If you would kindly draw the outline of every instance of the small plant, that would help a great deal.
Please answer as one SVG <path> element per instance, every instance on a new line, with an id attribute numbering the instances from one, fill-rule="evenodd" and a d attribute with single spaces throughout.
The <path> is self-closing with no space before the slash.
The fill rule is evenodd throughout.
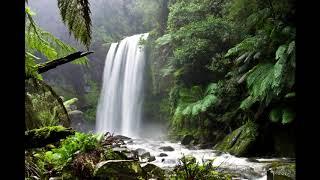
<path id="1" fill-rule="evenodd" d="M 38 153 L 34 156 L 38 158 L 38 164 L 41 164 L 46 166 L 45 168 L 49 170 L 60 171 L 68 165 L 72 160 L 75 154 L 77 154 L 83 152 L 87 152 L 92 150 L 98 148 L 99 144 L 96 136 L 91 134 L 87 134 L 76 132 L 74 136 L 70 136 L 66 139 L 62 141 L 60 146 L 58 148 L 54 148 L 49 151 Z"/>
<path id="2" fill-rule="evenodd" d="M 180 160 L 179 158 L 179 163 L 176 167 L 175 169 L 175 173 L 176 173 L 174 177 L 175 179 L 196 180 L 204 180 L 208 179 L 217 180 L 227 180 L 231 179 L 230 175 L 220 173 L 216 171 L 215 170 L 212 166 L 212 165 L 211 161 L 210 161 L 206 163 L 204 161 L 202 162 L 203 164 L 201 165 L 197 162 L 195 157 L 191 156 L 183 156 Z"/>

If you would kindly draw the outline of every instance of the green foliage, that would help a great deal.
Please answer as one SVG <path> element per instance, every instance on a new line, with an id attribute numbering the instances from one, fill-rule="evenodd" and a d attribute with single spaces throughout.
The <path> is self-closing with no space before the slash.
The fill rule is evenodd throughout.
<path id="1" fill-rule="evenodd" d="M 58 0 L 58 5 L 62 19 L 62 20 L 67 26 L 71 34 L 72 33 L 73 34 L 75 38 L 79 40 L 80 40 L 88 49 L 90 44 L 91 38 L 91 19 L 90 14 L 89 1 L 87 0 Z"/>
<path id="2" fill-rule="evenodd" d="M 66 101 L 63 103 L 67 110 L 70 106 L 71 105 L 75 104 L 78 100 L 77 98 L 74 98 L 70 99 Z"/>
<path id="3" fill-rule="evenodd" d="M 31 129 L 38 128 L 46 126 L 51 126 L 61 124 L 65 126 L 69 125 L 69 119 L 66 112 L 62 102 L 53 90 L 41 80 L 30 78 L 32 79 L 26 80 L 25 108 L 26 107 L 25 113 L 26 119 L 26 128 Z"/>
<path id="4" fill-rule="evenodd" d="M 87 103 L 90 108 L 89 108 L 84 111 L 84 115 L 85 119 L 86 120 L 90 122 L 95 122 L 96 116 L 96 109 L 97 107 L 100 94 L 100 91 L 96 82 L 92 81 L 89 81 L 90 89 L 90 93 L 89 91 L 86 95 L 85 93 L 85 99 Z"/>
<path id="5" fill-rule="evenodd" d="M 26 48 L 25 61 L 25 70 L 26 76 L 31 77 L 35 77 L 39 79 L 43 79 L 37 72 L 36 63 L 39 62 L 41 58 L 38 57 L 34 54 L 38 54 L 45 57 L 47 60 L 51 60 L 68 55 L 75 52 L 76 50 L 75 48 L 63 42 L 48 32 L 39 27 L 33 19 L 32 16 L 36 14 L 29 9 L 27 6 L 25 10 L 26 14 L 26 18 L 25 41 Z M 87 64 L 87 58 L 83 57 L 71 63 L 78 64 Z"/>
<path id="6" fill-rule="evenodd" d="M 214 94 L 217 89 L 217 85 L 213 83 L 208 85 L 206 89 L 203 89 L 199 86 L 194 86 L 190 89 L 184 88 L 179 89 L 179 98 L 178 103 L 173 116 L 173 122 L 172 122 L 174 126 L 179 126 L 181 127 L 183 125 L 184 119 L 188 118 L 189 119 L 194 119 L 198 117 L 201 113 L 204 113 L 218 101 L 217 97 Z"/>
<path id="7" fill-rule="evenodd" d="M 281 122 L 283 124 L 287 124 L 292 122 L 295 118 L 295 113 L 291 108 L 287 107 L 276 107 L 272 109 L 269 114 L 269 117 L 272 122 Z"/>
<path id="8" fill-rule="evenodd" d="M 54 148 L 49 151 L 41 152 L 38 153 L 34 155 L 38 160 L 37 161 L 38 165 L 44 167 L 45 163 L 47 167 L 51 167 L 56 171 L 61 171 L 71 162 L 73 157 L 76 152 L 86 152 L 94 149 L 98 147 L 99 146 L 98 141 L 96 136 L 91 134 L 87 134 L 76 132 L 74 136 L 69 136 L 67 139 L 63 140 L 58 148 Z"/>
<path id="9" fill-rule="evenodd" d="M 170 2 L 167 30 L 162 37 L 158 38 L 156 43 L 160 52 L 171 51 L 165 57 L 166 64 L 162 66 L 162 71 L 163 78 L 174 78 L 174 84 L 171 88 L 169 101 L 171 109 L 171 129 L 182 129 L 192 131 L 197 128 L 204 129 L 233 129 L 239 127 L 248 119 L 268 119 L 268 110 L 272 109 L 271 105 L 277 106 L 281 104 L 286 111 L 281 110 L 281 114 L 274 110 L 270 115 L 270 119 L 284 124 L 292 122 L 295 118 L 291 104 L 295 98 L 295 33 L 295 25 L 293 21 L 295 10 L 293 3 L 287 0 L 275 1 L 237 0 L 224 1 L 194 0 L 178 0 Z M 216 83 L 217 87 L 212 93 L 206 94 L 202 88 L 211 83 Z"/>
<path id="10" fill-rule="evenodd" d="M 158 46 L 163 46 L 171 42 L 172 40 L 171 34 L 166 34 L 156 40 L 155 42 L 157 45 Z"/>
<path id="11" fill-rule="evenodd" d="M 294 70 L 295 66 L 294 64 L 295 58 L 289 58 L 292 54 L 293 50 L 290 50 L 295 47 L 291 47 L 289 49 L 287 45 L 281 45 L 276 52 L 276 57 L 277 62 L 275 64 L 269 63 L 259 64 L 250 70 L 247 79 L 247 83 L 250 95 L 254 101 L 256 100 L 266 104 L 267 106 L 271 101 L 272 99 L 276 99 L 282 94 L 286 91 L 290 90 L 294 83 Z"/>
<path id="12" fill-rule="evenodd" d="M 179 159 L 179 164 L 175 167 L 174 174 L 170 176 L 170 179 L 186 179 L 190 180 L 195 179 L 203 179 L 222 180 L 231 180 L 231 176 L 227 174 L 221 173 L 219 173 L 215 170 L 210 161 L 208 162 L 202 164 L 204 165 L 200 165 L 193 156 L 183 156 L 183 157 Z"/>

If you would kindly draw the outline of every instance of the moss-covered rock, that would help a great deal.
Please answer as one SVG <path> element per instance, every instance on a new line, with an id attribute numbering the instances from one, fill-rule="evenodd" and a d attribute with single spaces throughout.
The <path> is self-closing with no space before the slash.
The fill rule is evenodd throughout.
<path id="1" fill-rule="evenodd" d="M 273 163 L 267 174 L 268 178 L 278 180 L 292 180 L 296 179 L 296 168 L 295 163 Z"/>
<path id="2" fill-rule="evenodd" d="M 105 160 L 126 160 L 127 158 L 126 154 L 124 154 L 123 152 L 115 151 L 111 150 L 113 149 L 107 149 L 104 153 Z"/>
<path id="3" fill-rule="evenodd" d="M 147 179 L 153 178 L 154 179 L 165 179 L 165 171 L 159 167 L 153 164 L 148 164 L 143 167 L 142 168 L 144 173 L 144 177 Z"/>
<path id="4" fill-rule="evenodd" d="M 214 147 L 214 149 L 226 152 L 228 152 L 231 154 L 238 156 L 244 156 L 249 154 L 250 149 L 254 144 L 258 135 L 257 125 L 253 122 L 249 120 L 246 124 L 233 131 L 232 133 L 228 135 L 220 142 Z"/>
<path id="5" fill-rule="evenodd" d="M 60 139 L 63 139 L 70 135 L 74 135 L 75 133 L 75 131 L 70 128 L 66 128 L 62 126 L 47 126 L 49 127 L 44 127 L 39 129 L 35 129 L 27 131 L 25 131 L 25 147 L 28 148 L 32 148 L 43 147 L 47 145 L 48 144 L 54 143 L 60 141 Z"/>
<path id="6" fill-rule="evenodd" d="M 128 160 L 107 160 L 109 161 L 105 161 L 98 163 L 95 167 L 94 176 L 97 178 L 114 178 L 133 179 L 137 179 L 137 178 L 142 176 L 143 175 L 143 171 L 138 161 Z"/>

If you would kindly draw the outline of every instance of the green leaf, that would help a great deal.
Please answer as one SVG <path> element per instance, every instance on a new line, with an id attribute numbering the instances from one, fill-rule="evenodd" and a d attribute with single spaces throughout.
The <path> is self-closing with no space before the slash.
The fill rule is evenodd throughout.
<path id="1" fill-rule="evenodd" d="M 247 110 L 258 100 L 252 97 L 253 96 L 248 96 L 247 98 L 242 101 L 240 105 L 240 109 L 245 110 Z"/>
<path id="2" fill-rule="evenodd" d="M 157 46 L 162 46 L 167 44 L 171 42 L 172 38 L 171 34 L 166 34 L 156 40 L 155 42 Z"/>
<path id="3" fill-rule="evenodd" d="M 279 108 L 273 108 L 269 114 L 269 117 L 272 122 L 279 122 L 282 118 L 282 109 L 278 107 Z"/>
<path id="4" fill-rule="evenodd" d="M 279 46 L 279 47 L 276 52 L 276 60 L 278 60 L 284 57 L 285 53 L 287 49 L 287 46 L 286 45 L 283 45 Z"/>
<path id="5" fill-rule="evenodd" d="M 292 122 L 295 118 L 295 112 L 290 108 L 286 108 L 283 110 L 282 119 L 282 124 L 287 124 Z"/>
<path id="6" fill-rule="evenodd" d="M 296 95 L 296 93 L 294 92 L 292 92 L 287 94 L 286 93 L 285 98 L 289 98 L 297 96 Z"/>
<path id="7" fill-rule="evenodd" d="M 91 41 L 91 25 L 92 27 L 90 14 L 89 1 L 87 0 L 58 0 L 58 5 L 62 19 L 62 20 L 67 26 L 69 30 L 69 32 L 73 34 L 75 38 L 79 40 L 80 40 L 88 49 Z"/>
<path id="8" fill-rule="evenodd" d="M 295 41 L 292 41 L 289 45 L 287 51 L 287 53 L 288 55 L 292 53 L 295 49 Z"/>

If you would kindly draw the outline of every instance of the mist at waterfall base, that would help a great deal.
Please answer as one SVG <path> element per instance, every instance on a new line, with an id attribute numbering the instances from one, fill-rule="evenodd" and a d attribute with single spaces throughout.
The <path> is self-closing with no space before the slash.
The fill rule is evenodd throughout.
<path id="1" fill-rule="evenodd" d="M 147 39 L 149 33 L 144 33 L 127 37 L 118 43 L 112 43 L 107 54 L 103 75 L 103 82 L 99 102 L 97 109 L 96 124 L 96 133 L 104 133 L 108 132 L 131 137 L 158 137 L 161 133 L 162 128 L 157 125 L 145 122 L 142 124 L 142 109 L 144 93 L 144 86 L 148 86 L 144 82 L 146 60 L 145 46 L 139 42 Z"/>

